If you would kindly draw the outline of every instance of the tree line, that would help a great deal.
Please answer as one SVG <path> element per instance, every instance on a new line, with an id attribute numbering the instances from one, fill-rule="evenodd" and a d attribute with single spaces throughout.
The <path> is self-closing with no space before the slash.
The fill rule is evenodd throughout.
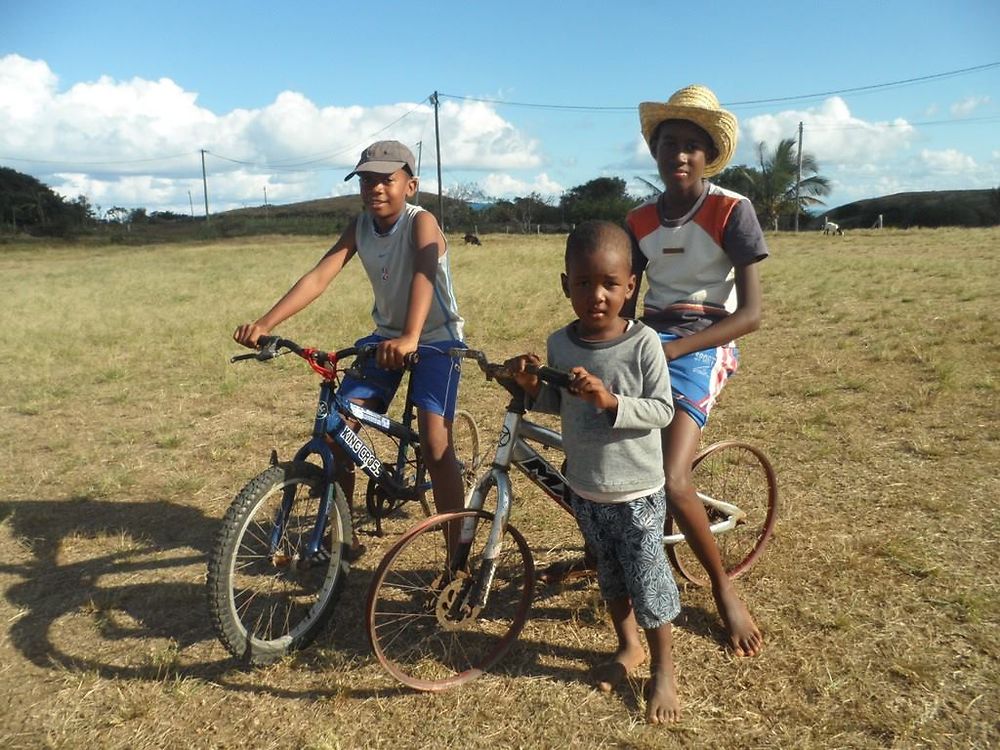
<path id="1" fill-rule="evenodd" d="M 68 201 L 33 177 L 0 166 L 0 234 L 21 233 L 49 236 L 76 236 L 101 228 L 113 228 L 112 238 L 139 228 L 137 235 L 155 234 L 155 228 L 171 228 L 176 239 L 192 231 L 223 236 L 278 230 L 294 233 L 332 233 L 340 230 L 350 218 L 342 212 L 333 212 L 323 221 L 314 216 L 264 225 L 244 217 L 227 222 L 225 213 L 214 216 L 211 227 L 201 218 L 165 211 L 147 212 L 145 208 L 129 209 L 113 206 L 105 210 L 91 204 L 84 194 Z M 564 232 L 587 219 L 603 219 L 621 223 L 629 210 L 663 189 L 657 175 L 638 179 L 646 187 L 646 195 L 631 195 L 623 178 L 600 177 L 569 189 L 556 199 L 536 193 L 511 199 L 489 198 L 475 183 L 460 184 L 448 191 L 442 223 L 449 232 Z M 772 149 L 762 142 L 755 146 L 756 164 L 730 166 L 711 179 L 713 183 L 746 196 L 752 203 L 763 228 L 770 230 L 790 229 L 797 224 L 805 229 L 819 222 L 824 199 L 830 192 L 830 181 L 820 174 L 819 163 L 811 153 L 803 152 L 800 165 L 796 141 L 790 138 L 782 140 Z M 968 206 L 938 209 L 929 222 L 913 216 L 907 225 L 939 226 L 968 224 Z M 989 191 L 992 219 L 978 215 L 973 225 L 1000 223 L 1000 187 Z M 423 204 L 437 214 L 436 203 L 422 193 Z M 195 229 L 183 230 L 185 224 Z"/>

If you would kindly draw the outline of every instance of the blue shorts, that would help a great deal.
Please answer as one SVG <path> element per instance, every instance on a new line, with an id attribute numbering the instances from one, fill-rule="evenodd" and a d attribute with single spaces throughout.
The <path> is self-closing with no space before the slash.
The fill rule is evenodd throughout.
<path id="1" fill-rule="evenodd" d="M 704 428 L 709 414 L 727 380 L 736 372 L 738 365 L 738 349 L 734 341 L 724 346 L 693 352 L 668 362 L 668 368 L 675 408 L 682 409 L 692 417 L 700 428 Z M 664 344 L 681 337 L 670 333 L 658 333 L 660 340 Z"/>
<path id="2" fill-rule="evenodd" d="M 461 372 L 460 359 L 448 356 L 449 348 L 465 348 L 464 342 L 457 340 L 418 345 L 419 361 L 411 368 L 412 400 L 417 407 L 430 413 L 440 415 L 452 422 L 456 407 L 459 381 Z M 353 400 L 374 400 L 378 402 L 376 410 L 385 413 L 401 382 L 404 370 L 389 370 L 378 367 L 373 358 L 367 358 L 362 366 L 363 378 L 359 379 L 348 375 L 343 378 L 339 391 L 340 395 Z M 354 345 L 377 344 L 388 339 L 374 334 L 358 340 Z"/>
<path id="3" fill-rule="evenodd" d="M 664 490 L 630 501 L 618 503 L 597 503 L 581 497 L 569 489 L 570 504 L 588 548 L 594 556 L 602 598 L 609 601 L 629 597 L 637 622 L 643 629 L 654 629 L 673 620 L 680 611 L 679 593 L 664 550 L 663 537 L 666 514 L 666 500 Z"/>

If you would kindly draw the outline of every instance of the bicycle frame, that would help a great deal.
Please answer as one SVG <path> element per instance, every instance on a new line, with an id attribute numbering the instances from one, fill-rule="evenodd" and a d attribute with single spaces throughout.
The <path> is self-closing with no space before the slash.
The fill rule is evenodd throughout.
<path id="1" fill-rule="evenodd" d="M 466 498 L 465 507 L 470 510 L 483 510 L 486 498 L 493 487 L 497 488 L 497 503 L 490 533 L 483 551 L 484 569 L 480 571 L 479 580 L 470 592 L 469 601 L 473 606 L 484 607 L 500 548 L 502 536 L 510 516 L 513 498 L 509 467 L 514 466 L 566 512 L 573 516 L 573 511 L 567 501 L 567 485 L 565 475 L 535 449 L 528 441 L 561 451 L 563 447 L 562 434 L 524 418 L 527 411 L 524 394 L 517 387 L 497 380 L 511 395 L 498 440 L 495 456 L 489 472 L 477 484 Z M 699 490 L 698 497 L 707 506 L 716 508 L 725 518 L 709 525 L 712 535 L 723 534 L 736 528 L 746 517 L 746 513 L 736 505 L 715 499 Z M 476 518 L 466 518 L 458 541 L 465 548 L 472 542 L 475 531 Z M 684 541 L 683 532 L 663 535 L 663 544 L 675 545 Z M 461 551 L 457 557 L 456 564 L 464 564 L 467 552 Z"/>
<path id="2" fill-rule="evenodd" d="M 404 500 L 415 499 L 431 487 L 424 475 L 425 471 L 421 463 L 414 485 L 410 488 L 401 480 L 405 471 L 408 453 L 411 446 L 419 455 L 420 445 L 419 434 L 413 429 L 414 407 L 411 398 L 411 385 L 408 379 L 403 421 L 396 421 L 383 414 L 369 410 L 339 395 L 337 391 L 339 384 L 334 377 L 324 377 L 320 388 L 312 436 L 294 455 L 294 461 L 306 461 L 309 456 L 318 456 L 325 479 L 325 487 L 317 515 L 317 522 L 306 545 L 306 556 L 316 555 L 320 550 L 333 496 L 337 467 L 337 462 L 330 441 L 340 446 L 345 456 L 377 483 L 388 488 L 389 493 Z M 373 449 L 348 423 L 345 413 L 362 425 L 369 426 L 384 434 L 400 439 L 401 445 L 394 465 L 388 465 L 377 458 Z M 276 517 L 270 540 L 272 553 L 278 548 L 294 498 L 294 488 L 288 488 Z"/>

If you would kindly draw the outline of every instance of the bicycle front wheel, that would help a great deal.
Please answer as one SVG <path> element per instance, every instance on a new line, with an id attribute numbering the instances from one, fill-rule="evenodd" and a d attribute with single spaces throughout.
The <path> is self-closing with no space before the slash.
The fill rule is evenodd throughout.
<path id="1" fill-rule="evenodd" d="M 736 578 L 748 570 L 760 556 L 772 534 L 777 516 L 777 485 L 774 471 L 765 454 L 754 446 L 739 441 L 725 441 L 712 445 L 695 458 L 692 471 L 693 483 L 706 509 L 710 525 L 724 524 L 729 514 L 711 502 L 716 501 L 736 506 L 743 515 L 739 517 L 734 528 L 714 534 L 726 573 L 731 578 Z M 688 545 L 684 542 L 667 546 L 668 558 L 681 575 L 695 585 L 704 586 L 710 584 L 707 575 Z M 668 516 L 665 530 L 668 535 L 680 531 L 672 517 Z"/>
<path id="2" fill-rule="evenodd" d="M 480 451 L 480 439 L 478 426 L 474 418 L 469 412 L 460 409 L 455 412 L 452 427 L 452 440 L 456 456 L 461 472 L 464 488 L 466 492 L 472 488 L 477 480 L 482 458 Z"/>
<path id="3" fill-rule="evenodd" d="M 432 516 L 403 535 L 378 565 L 368 596 L 366 611 L 366 627 L 375 655 L 386 670 L 402 683 L 417 690 L 439 691 L 467 682 L 493 666 L 506 653 L 519 634 L 527 618 L 533 592 L 534 564 L 524 537 L 511 525 L 506 527 L 494 568 L 482 557 L 494 516 L 490 512 L 468 510 Z M 445 541 L 453 523 L 460 527 L 467 521 L 476 525 L 468 555 L 456 571 L 449 571 Z M 486 603 L 480 609 L 476 593 L 484 584 L 488 586 Z"/>
<path id="4" fill-rule="evenodd" d="M 243 488 L 229 508 L 208 563 L 208 600 L 214 629 L 228 652 L 252 665 L 265 665 L 309 644 L 330 617 L 349 570 L 347 551 L 351 536 L 351 518 L 341 487 L 335 484 L 331 505 L 319 546 L 311 550 L 326 482 L 321 468 L 303 461 L 271 466 Z"/>

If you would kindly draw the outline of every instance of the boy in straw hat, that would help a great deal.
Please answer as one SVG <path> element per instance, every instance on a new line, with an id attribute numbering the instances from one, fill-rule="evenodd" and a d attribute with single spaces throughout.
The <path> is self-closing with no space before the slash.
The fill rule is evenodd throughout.
<path id="1" fill-rule="evenodd" d="M 658 332 L 668 364 L 676 412 L 671 424 L 662 431 L 664 467 L 670 510 L 711 580 L 714 599 L 728 632 L 732 648 L 738 655 L 755 656 L 763 646 L 762 634 L 726 573 L 702 503 L 697 499 L 691 468 L 706 420 L 727 378 L 736 371 L 738 356 L 735 339 L 758 328 L 761 316 L 761 291 L 757 263 L 769 254 L 751 202 L 745 197 L 712 184 L 705 179 L 722 171 L 735 153 L 738 134 L 736 116 L 722 108 L 712 90 L 696 84 L 676 91 L 666 103 L 644 101 L 639 107 L 641 129 L 665 186 L 664 192 L 628 213 L 627 225 L 634 242 L 633 268 L 640 284 L 643 273 L 649 282 L 643 299 L 642 321 Z"/>
<path id="2" fill-rule="evenodd" d="M 450 275 L 446 241 L 433 214 L 406 201 L 416 193 L 415 160 L 409 148 L 397 141 L 379 141 L 366 148 L 348 179 L 358 175 L 364 210 L 352 221 L 330 250 L 260 319 L 238 326 L 232 337 L 241 344 L 253 348 L 259 338 L 318 298 L 352 258 L 359 256 L 375 294 L 372 315 L 376 327 L 372 335 L 359 340 L 356 344 L 377 343 L 376 362 L 365 361 L 364 378 L 344 377 L 339 393 L 368 409 L 385 412 L 400 383 L 405 357 L 419 348 L 420 356 L 411 373 L 414 401 L 418 408 L 418 425 L 424 457 L 431 477 L 435 505 L 439 512 L 462 509 L 464 491 L 451 440 L 451 426 L 456 405 L 459 376 L 457 362 L 446 354 L 451 347 L 463 347 L 463 320 L 459 315 Z M 350 502 L 354 488 L 353 463 L 338 460 L 338 481 Z M 362 549 L 355 537 L 355 555 Z"/>

